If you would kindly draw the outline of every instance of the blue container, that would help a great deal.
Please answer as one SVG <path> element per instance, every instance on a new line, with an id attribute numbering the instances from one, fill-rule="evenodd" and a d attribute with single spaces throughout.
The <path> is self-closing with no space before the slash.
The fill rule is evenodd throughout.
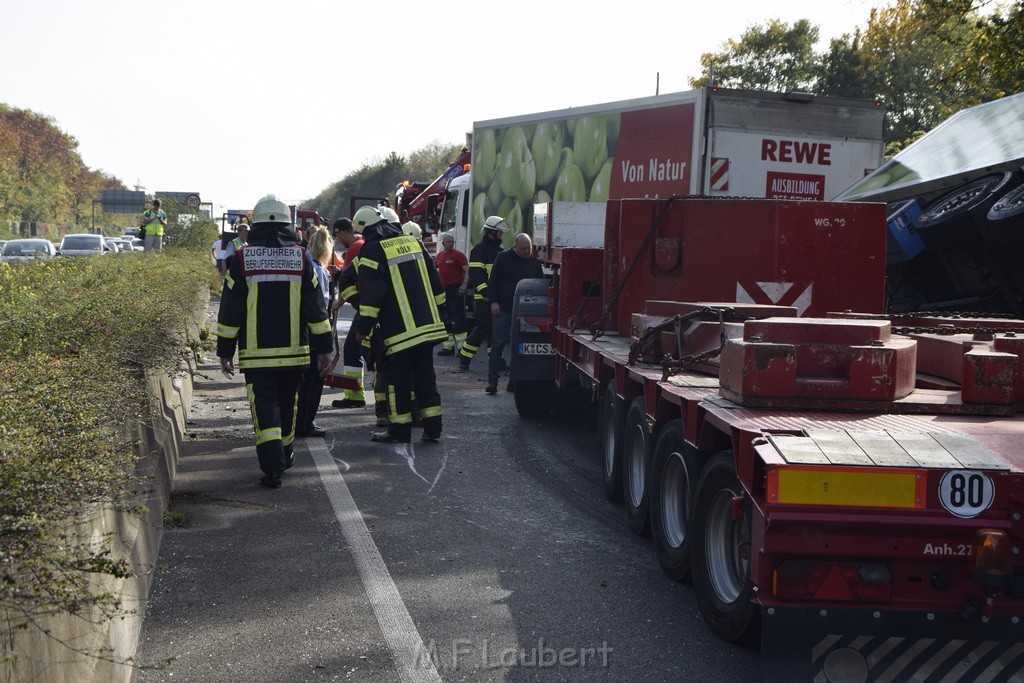
<path id="1" fill-rule="evenodd" d="M 915 229 L 914 224 L 922 212 L 922 208 L 917 201 L 912 199 L 887 205 L 887 263 L 894 263 L 906 262 L 913 258 L 924 250 L 925 246 Z"/>

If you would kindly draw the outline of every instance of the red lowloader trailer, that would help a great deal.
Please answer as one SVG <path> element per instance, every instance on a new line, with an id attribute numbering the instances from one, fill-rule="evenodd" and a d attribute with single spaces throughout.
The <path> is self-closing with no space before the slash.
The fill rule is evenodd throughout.
<path id="1" fill-rule="evenodd" d="M 674 579 L 690 580 L 708 629 L 727 641 L 760 638 L 765 681 L 925 681 L 1022 680 L 1024 669 L 1024 321 L 1006 318 L 920 314 L 885 316 L 886 205 L 749 199 L 671 198 L 608 201 L 603 248 L 548 247 L 540 252 L 553 277 L 521 283 L 514 313 L 513 366 L 517 406 L 524 417 L 537 417 L 557 392 L 585 391 L 600 408 L 600 449 L 607 497 L 623 503 L 632 529 L 652 536 L 659 564 Z"/>

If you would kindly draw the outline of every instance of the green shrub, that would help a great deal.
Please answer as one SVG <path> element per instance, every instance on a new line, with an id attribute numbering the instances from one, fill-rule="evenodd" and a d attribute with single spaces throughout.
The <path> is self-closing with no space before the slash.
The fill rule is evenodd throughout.
<path id="1" fill-rule="evenodd" d="M 130 254 L 0 265 L 0 578 L 0 608 L 23 615 L 26 623 L 43 614 L 58 612 L 78 613 L 88 607 L 98 607 L 112 615 L 120 608 L 114 596 L 93 589 L 89 573 L 125 576 L 130 570 L 124 561 L 112 558 L 108 542 L 81 542 L 76 526 L 102 506 L 130 509 L 139 481 L 135 474 L 136 449 L 129 426 L 149 417 L 144 372 L 148 368 L 170 371 L 187 351 L 185 329 L 211 277 L 207 255 L 168 249 L 161 255 Z"/>

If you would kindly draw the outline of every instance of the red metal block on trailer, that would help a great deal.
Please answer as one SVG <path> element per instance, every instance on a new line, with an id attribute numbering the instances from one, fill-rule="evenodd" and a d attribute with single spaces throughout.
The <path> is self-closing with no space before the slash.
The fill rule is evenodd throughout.
<path id="1" fill-rule="evenodd" d="M 806 319 L 774 319 L 747 321 L 743 340 L 729 340 L 722 353 L 720 376 L 722 395 L 742 405 L 765 405 L 768 398 L 774 407 L 784 407 L 782 399 L 791 398 L 828 400 L 840 403 L 845 399 L 891 401 L 906 397 L 914 390 L 916 342 L 891 336 L 889 322 L 872 320 Z"/>

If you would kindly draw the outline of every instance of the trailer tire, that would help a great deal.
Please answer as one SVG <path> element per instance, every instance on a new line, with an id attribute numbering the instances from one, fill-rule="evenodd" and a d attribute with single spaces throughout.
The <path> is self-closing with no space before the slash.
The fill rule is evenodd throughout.
<path id="1" fill-rule="evenodd" d="M 1024 184 L 1020 184 L 1002 195 L 990 208 L 987 215 L 988 227 L 995 241 L 1004 244 L 1016 244 L 1024 241 Z"/>
<path id="2" fill-rule="evenodd" d="M 694 589 L 701 614 L 710 630 L 721 639 L 731 642 L 752 640 L 759 630 L 760 612 L 755 600 L 754 586 L 750 578 L 752 503 L 737 478 L 731 450 L 717 453 L 708 462 L 700 478 L 695 501 L 692 568 Z M 742 502 L 741 519 L 733 519 L 736 499 Z"/>
<path id="3" fill-rule="evenodd" d="M 643 396 L 637 396 L 631 403 L 627 413 L 623 443 L 623 497 L 630 528 L 638 535 L 647 536 L 650 532 L 650 507 L 651 437 L 648 430 L 646 406 Z"/>
<path id="4" fill-rule="evenodd" d="M 961 244 L 981 241 L 979 226 L 983 221 L 989 209 L 1011 181 L 1014 173 L 1004 172 L 987 175 L 964 184 L 941 196 L 925 208 L 914 224 L 914 228 L 926 246 L 933 248 L 944 248 Z"/>
<path id="5" fill-rule="evenodd" d="M 696 493 L 699 463 L 695 449 L 685 442 L 680 420 L 673 420 L 665 425 L 661 430 L 653 452 L 651 478 L 651 496 L 650 505 L 651 531 L 659 564 L 666 575 L 677 581 L 689 581 L 691 574 L 691 561 L 693 530 L 692 522 L 693 500 Z"/>
<path id="6" fill-rule="evenodd" d="M 617 395 L 613 384 L 609 382 L 606 386 L 600 409 L 600 430 L 602 467 L 605 496 L 611 502 L 617 503 L 622 502 L 623 488 L 622 479 L 623 437 L 625 416 L 624 401 Z"/>
<path id="7" fill-rule="evenodd" d="M 520 416 L 527 418 L 545 417 L 550 413 L 552 405 L 552 399 L 554 391 L 554 383 L 549 380 L 516 380 L 514 384 L 514 396 L 516 408 Z"/>

